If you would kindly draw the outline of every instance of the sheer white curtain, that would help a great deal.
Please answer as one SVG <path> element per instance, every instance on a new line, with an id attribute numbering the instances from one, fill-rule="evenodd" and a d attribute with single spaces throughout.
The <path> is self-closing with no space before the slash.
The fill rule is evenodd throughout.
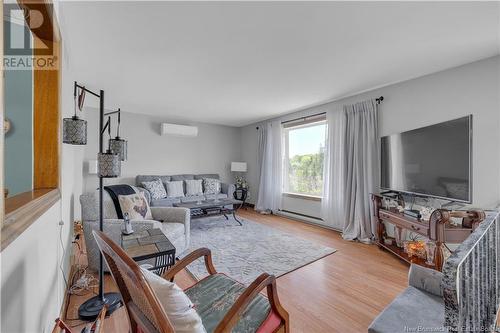
<path id="1" fill-rule="evenodd" d="M 263 138 L 260 145 L 263 147 L 261 162 L 261 167 L 258 197 L 256 206 L 256 210 L 262 212 L 276 212 L 281 208 L 282 196 L 282 137 L 282 126 L 280 121 L 273 121 L 267 123 L 263 133 Z"/>
<path id="2" fill-rule="evenodd" d="M 328 129 L 328 137 L 324 168 L 324 191 L 322 203 L 322 214 L 323 218 L 329 226 L 342 230 L 344 239 L 351 240 L 356 240 L 369 243 L 376 229 L 376 222 L 371 212 L 371 202 L 369 194 L 375 190 L 379 180 L 379 150 L 378 117 L 377 105 L 375 99 L 350 105 L 344 105 L 342 110 L 333 110 L 327 113 Z"/>
<path id="3" fill-rule="evenodd" d="M 345 218 L 344 215 L 344 188 L 344 170 L 343 166 L 344 156 L 344 147 L 345 141 L 343 136 L 345 124 L 345 115 L 341 109 L 330 111 L 326 113 L 327 127 L 325 153 L 323 171 L 323 197 L 321 203 L 321 210 L 322 218 L 328 226 L 338 230 L 343 230 Z"/>

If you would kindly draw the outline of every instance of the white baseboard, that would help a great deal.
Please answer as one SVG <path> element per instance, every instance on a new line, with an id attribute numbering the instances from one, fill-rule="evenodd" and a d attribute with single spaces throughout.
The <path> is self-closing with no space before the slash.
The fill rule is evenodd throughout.
<path id="1" fill-rule="evenodd" d="M 285 211 L 281 210 L 276 213 L 276 215 L 285 217 L 301 222 L 321 227 L 327 229 L 340 232 L 342 231 L 328 226 L 322 223 L 322 219 L 306 216 L 287 211 Z"/>

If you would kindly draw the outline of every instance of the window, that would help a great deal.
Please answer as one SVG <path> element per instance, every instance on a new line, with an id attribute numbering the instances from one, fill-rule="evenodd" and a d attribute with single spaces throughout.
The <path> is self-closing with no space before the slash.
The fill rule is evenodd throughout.
<path id="1" fill-rule="evenodd" d="M 317 197 L 322 197 L 323 187 L 323 166 L 326 137 L 327 124 L 324 116 L 302 120 L 283 124 L 284 146 L 284 189 L 284 193 Z"/>

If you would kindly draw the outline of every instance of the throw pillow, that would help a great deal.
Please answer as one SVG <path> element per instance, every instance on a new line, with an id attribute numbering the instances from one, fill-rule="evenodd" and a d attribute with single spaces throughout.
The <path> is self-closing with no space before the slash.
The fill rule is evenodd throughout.
<path id="1" fill-rule="evenodd" d="M 175 332 L 196 333 L 207 333 L 200 317 L 193 307 L 193 304 L 183 290 L 174 283 L 166 280 L 148 270 L 141 267 L 141 270 L 148 283 L 158 299 L 169 319 L 174 327 Z"/>
<path id="2" fill-rule="evenodd" d="M 170 182 L 166 182 L 167 192 L 168 197 L 184 197 L 184 194 L 183 181 L 172 181 Z"/>
<path id="3" fill-rule="evenodd" d="M 148 220 L 152 219 L 152 215 L 151 210 L 143 192 L 138 193 L 129 195 L 119 195 L 118 198 L 120 206 L 122 210 L 123 214 L 128 213 L 130 220 Z"/>
<path id="4" fill-rule="evenodd" d="M 164 186 L 161 180 L 159 179 L 152 181 L 148 181 L 142 182 L 142 186 L 147 190 L 150 192 L 152 200 L 156 200 L 161 199 L 167 197 L 167 194 Z"/>
<path id="5" fill-rule="evenodd" d="M 203 195 L 202 184 L 202 180 L 184 180 L 184 181 L 186 185 L 186 196 L 196 196 Z"/>
<path id="6" fill-rule="evenodd" d="M 220 193 L 221 189 L 220 182 L 218 179 L 208 178 L 204 178 L 203 180 L 203 184 L 205 192 L 203 193 L 208 194 L 215 194 Z"/>

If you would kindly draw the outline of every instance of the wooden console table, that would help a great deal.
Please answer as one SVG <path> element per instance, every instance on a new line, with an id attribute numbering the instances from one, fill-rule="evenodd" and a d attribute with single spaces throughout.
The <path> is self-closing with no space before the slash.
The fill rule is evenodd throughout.
<path id="1" fill-rule="evenodd" d="M 444 258 L 443 247 L 445 242 L 452 243 L 460 243 L 466 239 L 485 217 L 484 211 L 451 211 L 444 209 L 437 209 L 432 212 L 429 220 L 419 219 L 407 216 L 402 213 L 382 208 L 382 202 L 383 196 L 376 194 L 371 194 L 374 209 L 373 210 L 374 214 L 378 221 L 377 232 L 377 245 L 381 248 L 385 249 L 397 256 L 401 259 L 409 263 L 414 263 L 441 271 L 443 266 Z M 387 236 L 384 221 L 391 223 L 395 226 L 395 231 L 401 240 L 401 233 L 403 229 L 409 230 L 425 237 L 435 242 L 436 246 L 434 258 L 434 265 L 428 265 L 424 259 L 408 256 L 403 249 L 395 244 L 387 244 L 383 241 Z M 449 223 L 450 217 L 463 218 L 463 227 L 455 226 Z"/>

